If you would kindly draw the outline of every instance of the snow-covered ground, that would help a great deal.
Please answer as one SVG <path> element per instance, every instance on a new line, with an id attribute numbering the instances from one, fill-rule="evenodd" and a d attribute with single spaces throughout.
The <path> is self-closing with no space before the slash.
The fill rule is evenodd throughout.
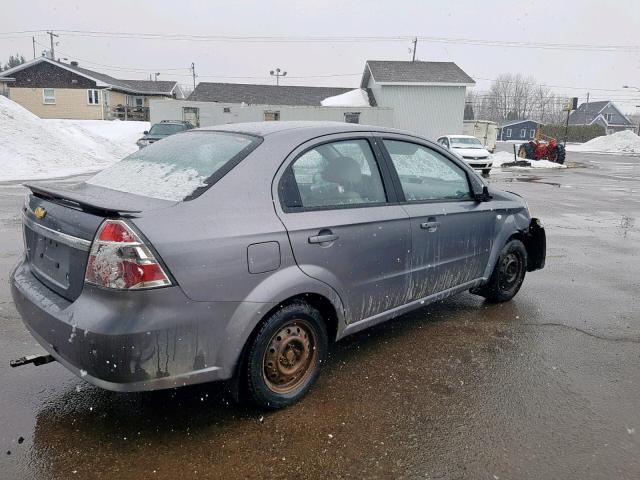
<path id="1" fill-rule="evenodd" d="M 136 141 L 149 127 L 149 122 L 131 122 L 117 121 L 41 119 L 5 97 L 0 96 L 0 181 L 40 179 L 68 176 L 101 170 L 137 150 Z"/>
<path id="2" fill-rule="evenodd" d="M 345 107 L 359 107 L 370 106 L 369 98 L 367 92 L 362 89 L 355 89 L 336 96 L 326 98 L 320 102 L 322 106 Z"/>
<path id="3" fill-rule="evenodd" d="M 567 151 L 581 152 L 602 153 L 618 154 L 625 153 L 640 153 L 640 137 L 633 132 L 627 130 L 608 135 L 597 137 L 585 143 L 577 145 L 567 145 Z"/>
<path id="4" fill-rule="evenodd" d="M 527 160 L 532 165 L 529 167 L 510 167 L 508 168 L 527 169 L 532 169 L 542 168 L 546 169 L 553 168 L 566 168 L 566 166 L 553 162 L 546 160 Z M 500 167 L 506 163 L 514 162 L 514 157 L 513 153 L 507 152 L 501 151 L 503 152 L 497 152 L 493 157 L 493 167 L 496 168 Z"/>

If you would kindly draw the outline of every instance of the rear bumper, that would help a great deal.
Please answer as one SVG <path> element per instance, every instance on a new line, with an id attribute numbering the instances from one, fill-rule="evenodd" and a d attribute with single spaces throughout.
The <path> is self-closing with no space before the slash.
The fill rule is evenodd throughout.
<path id="1" fill-rule="evenodd" d="M 86 285 L 78 300 L 69 302 L 47 288 L 34 277 L 26 262 L 21 262 L 11 275 L 11 290 L 16 307 L 30 333 L 48 352 L 73 373 L 95 385 L 112 391 L 141 391 L 171 388 L 191 384 L 227 379 L 233 376 L 235 366 L 244 345 L 245 337 L 234 332 L 233 319 L 238 315 L 251 315 L 264 309 L 266 305 L 231 302 L 195 302 L 187 298 L 179 287 L 173 287 L 135 292 L 113 292 Z"/>

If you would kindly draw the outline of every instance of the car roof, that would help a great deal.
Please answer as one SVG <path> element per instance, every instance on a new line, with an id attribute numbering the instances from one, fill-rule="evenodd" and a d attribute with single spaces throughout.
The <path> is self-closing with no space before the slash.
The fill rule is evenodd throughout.
<path id="1" fill-rule="evenodd" d="M 326 135 L 335 133 L 362 132 L 382 132 L 406 134 L 406 135 L 417 136 L 413 133 L 396 129 L 370 125 L 356 124 L 340 122 L 320 121 L 266 121 L 264 122 L 253 122 L 229 124 L 205 127 L 195 130 L 204 131 L 225 131 L 250 134 L 254 135 L 263 136 L 271 135 L 276 133 L 294 130 L 302 131 L 306 130 L 315 135 Z"/>
<path id="2" fill-rule="evenodd" d="M 478 137 L 467 135 L 448 135 L 449 138 L 476 138 Z"/>

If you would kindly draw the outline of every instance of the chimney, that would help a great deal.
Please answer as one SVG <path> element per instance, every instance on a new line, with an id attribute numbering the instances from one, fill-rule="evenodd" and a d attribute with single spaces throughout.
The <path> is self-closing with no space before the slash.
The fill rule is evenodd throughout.
<path id="1" fill-rule="evenodd" d="M 71 61 L 70 64 L 71 66 L 78 67 L 79 65 L 80 64 L 76 61 Z"/>

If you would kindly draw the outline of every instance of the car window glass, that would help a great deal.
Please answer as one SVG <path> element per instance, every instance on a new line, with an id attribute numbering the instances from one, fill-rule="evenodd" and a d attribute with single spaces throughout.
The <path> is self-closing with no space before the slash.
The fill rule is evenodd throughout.
<path id="1" fill-rule="evenodd" d="M 384 140 L 384 144 L 390 155 L 394 166 L 398 174 L 407 201 L 442 200 L 462 200 L 471 198 L 468 182 L 465 172 L 451 161 L 440 154 L 428 148 L 408 142 L 391 140 Z"/>
<path id="2" fill-rule="evenodd" d="M 308 151 L 296 160 L 291 167 L 301 198 L 302 206 L 306 208 L 365 204 L 386 202 L 386 197 L 383 185 L 374 155 L 369 144 L 366 140 L 349 140 L 320 145 Z"/>
<path id="3" fill-rule="evenodd" d="M 90 178 L 87 183 L 119 191 L 161 199 L 180 201 L 195 194 L 210 185 L 210 180 L 217 172 L 222 170 L 236 158 L 242 158 L 260 141 L 255 137 L 241 134 L 222 132 L 205 132 L 191 131 L 189 132 L 170 136 L 143 149 L 137 151 Z"/>

